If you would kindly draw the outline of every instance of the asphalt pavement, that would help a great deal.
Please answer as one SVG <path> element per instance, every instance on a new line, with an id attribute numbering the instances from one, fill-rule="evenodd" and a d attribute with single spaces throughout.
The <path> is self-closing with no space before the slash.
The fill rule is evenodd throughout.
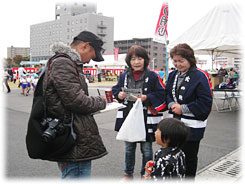
<path id="1" fill-rule="evenodd" d="M 41 179 L 60 178 L 61 174 L 57 167 L 57 163 L 48 161 L 30 159 L 28 156 L 25 143 L 25 137 L 27 129 L 27 124 L 30 113 L 32 103 L 33 95 L 27 96 L 22 96 L 20 89 L 12 89 L 11 93 L 3 93 L 3 99 L 5 100 L 4 113 L 5 116 L 4 121 L 5 136 L 4 153 L 5 166 L 4 175 L 7 179 L 28 179 L 37 178 Z M 235 111 L 223 113 L 218 113 L 214 109 L 209 117 L 204 139 L 201 142 L 199 153 L 198 170 L 199 171 L 235 150 L 242 145 L 240 135 L 240 119 L 239 117 L 240 111 Z M 92 162 L 92 178 L 99 179 L 114 179 L 119 180 L 123 177 L 124 171 L 124 142 L 116 140 L 116 132 L 113 130 L 116 116 L 116 111 L 105 112 L 94 116 L 98 125 L 101 136 L 109 154 Z M 140 179 L 141 155 L 138 145 L 136 156 L 135 177 Z M 89 91 L 90 95 L 94 96 L 97 95 L 97 86 L 90 86 Z M 99 86 L 101 93 L 110 86 Z M 153 147 L 154 152 L 160 147 L 154 142 Z"/>

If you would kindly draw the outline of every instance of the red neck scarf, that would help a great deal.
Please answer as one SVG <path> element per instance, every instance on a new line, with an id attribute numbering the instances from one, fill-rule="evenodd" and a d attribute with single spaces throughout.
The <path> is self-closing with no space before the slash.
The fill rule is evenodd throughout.
<path id="1" fill-rule="evenodd" d="M 133 75 L 136 82 L 137 81 L 143 73 L 145 71 L 133 71 Z"/>

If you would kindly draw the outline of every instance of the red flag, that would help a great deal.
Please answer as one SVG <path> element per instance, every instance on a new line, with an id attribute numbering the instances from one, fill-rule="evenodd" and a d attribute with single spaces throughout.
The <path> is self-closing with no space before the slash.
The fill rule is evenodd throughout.
<path id="1" fill-rule="evenodd" d="M 163 37 L 164 36 L 168 37 L 167 27 L 168 17 L 168 5 L 167 3 L 163 3 L 160 14 L 157 24 L 155 32 L 155 36 L 159 37 Z"/>

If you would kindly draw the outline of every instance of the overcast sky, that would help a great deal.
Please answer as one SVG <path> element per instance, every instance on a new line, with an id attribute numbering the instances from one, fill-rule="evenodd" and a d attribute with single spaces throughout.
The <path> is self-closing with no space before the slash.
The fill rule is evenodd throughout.
<path id="1" fill-rule="evenodd" d="M 0 12 L 1 21 L 0 58 L 7 57 L 7 47 L 13 46 L 16 47 L 30 47 L 30 25 L 54 20 L 55 16 L 55 4 L 61 1 L 53 0 L 5 0 L 0 2 L 1 11 Z M 109 16 L 114 17 L 114 40 L 130 39 L 135 38 L 153 37 L 157 22 L 160 12 L 163 0 L 88 0 L 86 2 L 93 2 L 97 3 L 97 12 L 102 12 L 104 16 Z M 202 17 L 216 5 L 225 1 L 223 0 L 169 0 L 169 19 L 168 26 L 169 40 L 172 41 L 175 39 Z M 241 4 L 243 0 L 232 0 Z"/>

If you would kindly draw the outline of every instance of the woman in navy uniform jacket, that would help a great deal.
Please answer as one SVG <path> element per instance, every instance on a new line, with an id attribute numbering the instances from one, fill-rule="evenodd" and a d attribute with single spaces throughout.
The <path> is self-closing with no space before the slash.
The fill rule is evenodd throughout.
<path id="1" fill-rule="evenodd" d="M 182 148 L 186 156 L 186 177 L 195 177 L 196 173 L 198 157 L 197 156 L 199 148 L 200 141 L 203 137 L 204 133 L 207 123 L 207 119 L 211 111 L 212 105 L 212 92 L 210 86 L 208 74 L 201 70 L 196 67 L 196 61 L 193 49 L 189 45 L 185 44 L 180 44 L 171 49 L 170 56 L 173 61 L 173 63 L 177 70 L 170 73 L 168 79 L 166 86 L 167 99 L 167 103 L 169 110 L 169 117 L 174 117 L 184 122 L 191 130 L 191 134 L 186 144 Z"/>
<path id="2" fill-rule="evenodd" d="M 142 99 L 143 105 L 143 110 L 145 123 L 146 133 L 146 142 L 140 142 L 141 149 L 142 155 L 142 162 L 141 175 L 143 175 L 145 171 L 145 165 L 147 161 L 152 160 L 153 155 L 152 148 L 152 142 L 155 141 L 154 133 L 157 129 L 157 124 L 162 120 L 163 116 L 162 112 L 158 112 L 164 109 L 166 105 L 165 100 L 166 93 L 165 92 L 165 87 L 160 78 L 156 73 L 148 69 L 149 59 L 147 52 L 143 47 L 137 45 L 133 45 L 129 50 L 126 57 L 126 62 L 129 67 L 125 72 L 120 75 L 118 82 L 112 89 L 114 97 L 121 103 L 123 103 L 127 107 L 118 111 L 117 116 L 115 127 L 115 131 L 119 131 L 123 123 L 134 103 L 136 99 L 133 97 L 127 96 L 125 92 L 122 91 L 122 88 L 131 89 L 137 89 L 142 91 L 142 95 L 137 97 Z M 125 179 L 132 178 L 133 176 L 135 161 L 135 156 L 136 142 L 125 142 Z"/>

